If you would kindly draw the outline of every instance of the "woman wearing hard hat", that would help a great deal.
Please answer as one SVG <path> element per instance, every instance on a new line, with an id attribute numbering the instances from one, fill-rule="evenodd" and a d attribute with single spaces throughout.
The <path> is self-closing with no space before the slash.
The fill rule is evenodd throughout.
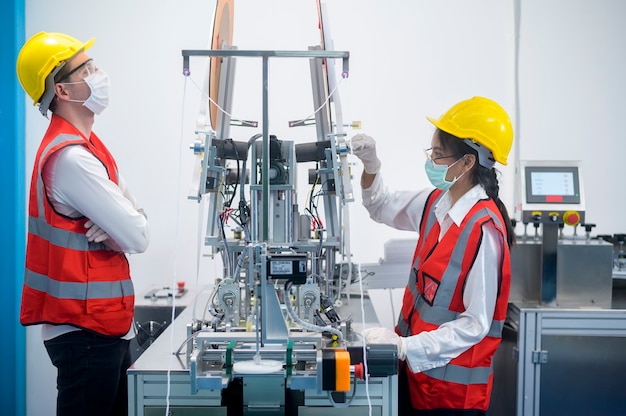
<path id="1" fill-rule="evenodd" d="M 474 97 L 456 104 L 438 119 L 427 118 L 436 128 L 426 153 L 425 168 L 428 177 L 434 188 L 418 191 L 392 192 L 387 189 L 379 172 L 381 163 L 377 156 L 374 138 L 359 134 L 351 139 L 352 152 L 365 164 L 360 183 L 363 189 L 363 203 L 374 220 L 402 230 L 418 231 L 419 237 L 398 323 L 394 332 L 385 328 L 369 328 L 362 332 L 367 343 L 396 343 L 401 364 L 399 374 L 399 414 L 432 415 L 485 415 L 489 406 L 493 380 L 492 360 L 500 342 L 507 309 L 510 283 L 510 267 L 509 246 L 514 243 L 512 226 L 506 209 L 499 197 L 499 188 L 494 162 L 506 165 L 513 138 L 511 121 L 503 108 L 491 99 Z"/>
<path id="2" fill-rule="evenodd" d="M 85 52 L 94 44 L 94 38 L 85 43 L 65 34 L 41 32 L 31 37 L 23 46 L 18 56 L 16 68 L 20 83 L 44 116 L 52 113 L 50 124 L 37 152 L 31 181 L 25 273 L 20 316 L 22 325 L 42 324 L 42 335 L 47 352 L 58 371 L 57 384 L 57 415 L 123 415 L 128 413 L 126 369 L 131 365 L 129 343 L 133 336 L 134 293 L 126 253 L 144 252 L 148 243 L 148 227 L 146 218 L 128 189 L 110 152 L 92 130 L 95 115 L 101 113 L 108 104 L 109 78 Z"/>

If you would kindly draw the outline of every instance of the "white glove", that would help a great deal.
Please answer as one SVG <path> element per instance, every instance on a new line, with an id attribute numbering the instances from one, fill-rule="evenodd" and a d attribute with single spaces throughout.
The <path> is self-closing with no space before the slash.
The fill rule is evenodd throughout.
<path id="1" fill-rule="evenodd" d="M 400 337 L 393 331 L 387 328 L 381 327 L 377 327 L 373 328 L 368 328 L 362 331 L 361 333 L 367 344 L 394 344 L 398 349 L 398 357 L 401 361 L 406 359 L 406 341 L 404 337 Z"/>
<path id="2" fill-rule="evenodd" d="M 362 162 L 364 166 L 364 171 L 369 174 L 377 174 L 381 166 L 381 162 L 378 158 L 376 152 L 376 141 L 371 137 L 364 134 L 358 134 L 353 136 L 351 140 L 350 146 L 354 155 L 358 157 Z"/>

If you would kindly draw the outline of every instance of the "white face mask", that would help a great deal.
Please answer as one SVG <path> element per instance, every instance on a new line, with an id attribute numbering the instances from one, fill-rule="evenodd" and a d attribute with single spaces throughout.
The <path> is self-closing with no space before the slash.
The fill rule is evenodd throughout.
<path id="1" fill-rule="evenodd" d="M 108 76 L 102 69 L 98 69 L 95 73 L 89 75 L 82 80 L 89 86 L 91 93 L 87 100 L 67 100 L 73 102 L 82 102 L 84 106 L 97 115 L 101 114 L 104 109 L 108 106 L 109 100 L 109 86 L 110 84 Z M 67 82 L 66 84 L 78 84 L 82 82 Z"/>

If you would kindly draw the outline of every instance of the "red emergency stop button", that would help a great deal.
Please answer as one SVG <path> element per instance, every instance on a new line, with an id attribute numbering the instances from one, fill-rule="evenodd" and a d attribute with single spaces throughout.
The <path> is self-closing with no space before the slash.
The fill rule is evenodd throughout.
<path id="1" fill-rule="evenodd" d="M 581 219 L 580 214 L 576 211 L 566 211 L 563 215 L 563 219 L 564 223 L 570 226 L 574 226 L 579 224 Z"/>

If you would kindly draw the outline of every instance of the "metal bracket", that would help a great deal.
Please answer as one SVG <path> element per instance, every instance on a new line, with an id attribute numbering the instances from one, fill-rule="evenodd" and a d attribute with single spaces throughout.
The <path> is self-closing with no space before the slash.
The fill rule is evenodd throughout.
<path id="1" fill-rule="evenodd" d="M 544 364 L 548 362 L 548 352 L 544 350 L 534 350 L 536 351 L 532 351 L 532 363 L 537 364 Z"/>

